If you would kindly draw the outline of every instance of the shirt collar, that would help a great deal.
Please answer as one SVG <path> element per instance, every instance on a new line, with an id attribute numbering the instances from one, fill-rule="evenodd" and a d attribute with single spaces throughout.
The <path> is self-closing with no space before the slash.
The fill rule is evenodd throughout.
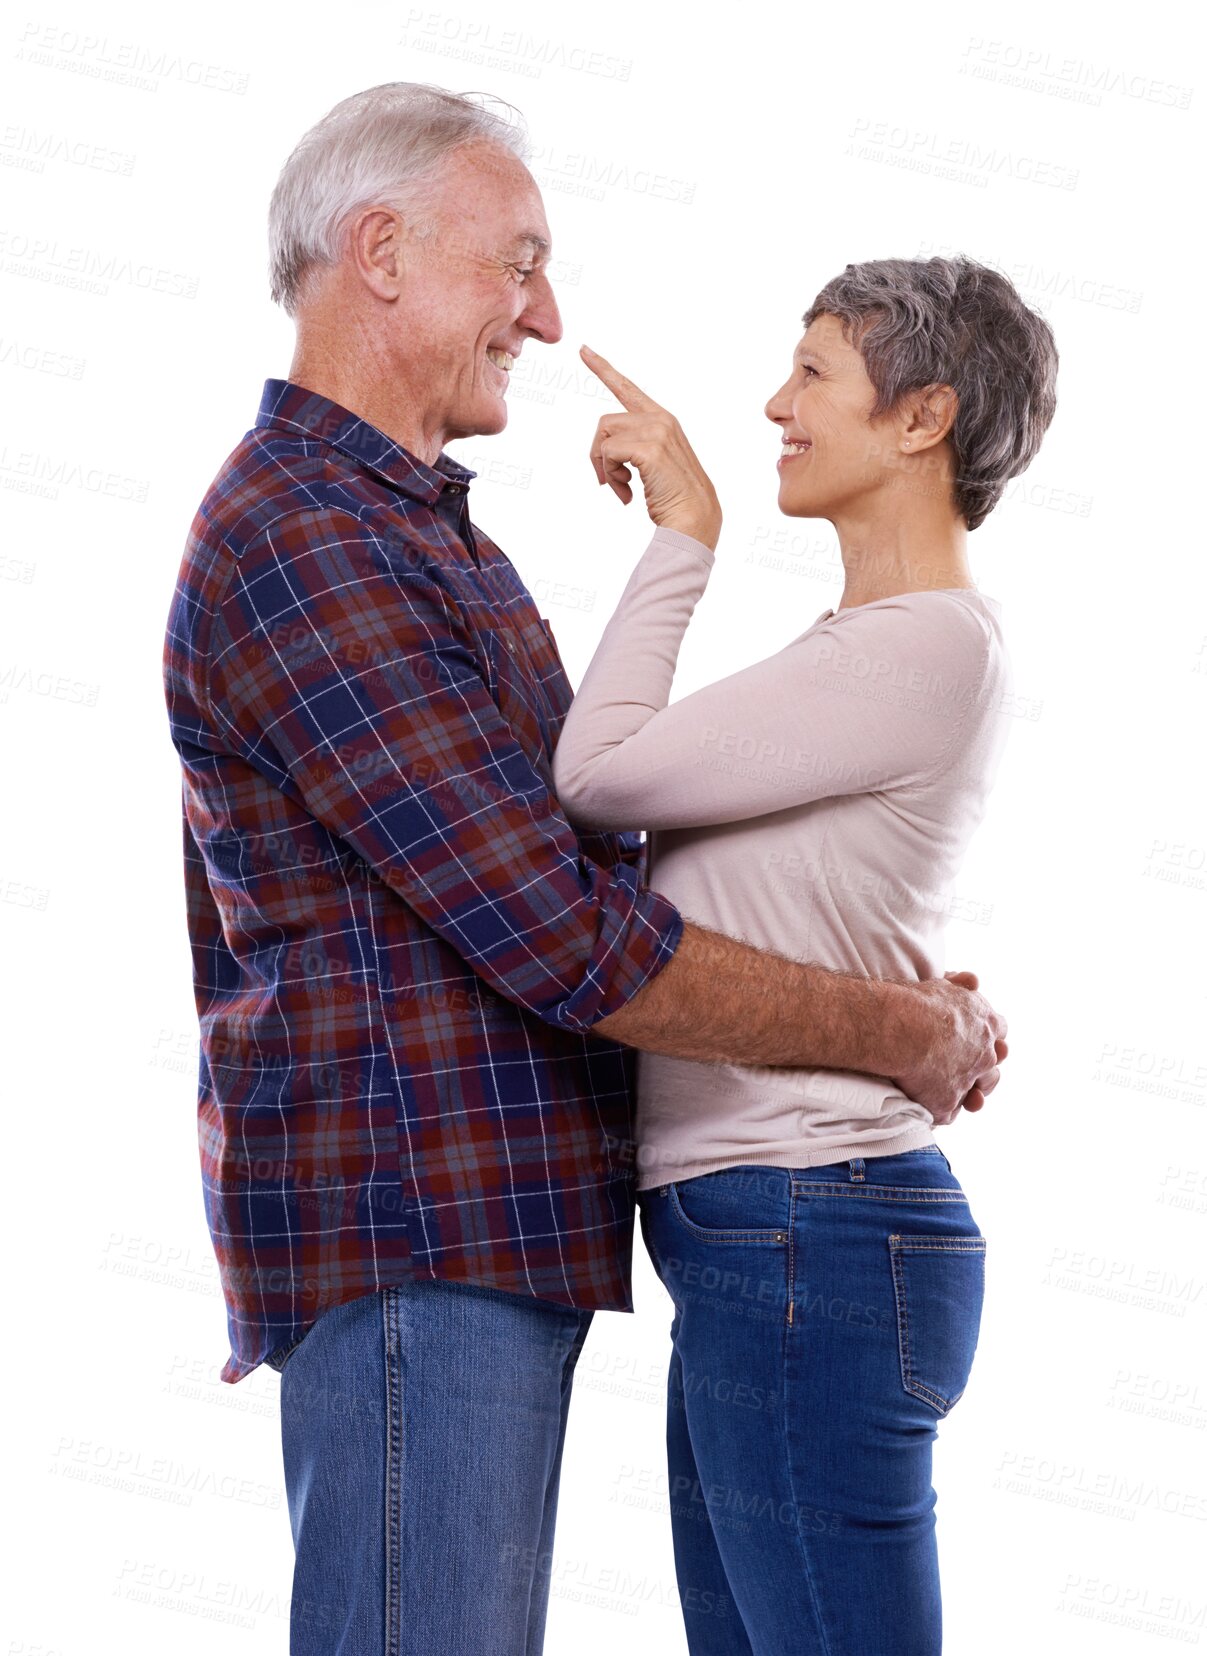
<path id="1" fill-rule="evenodd" d="M 432 465 L 423 462 L 376 427 L 330 399 L 288 380 L 267 378 L 254 427 L 282 430 L 329 444 L 356 463 L 384 477 L 410 495 L 431 505 L 452 481 L 465 488 L 477 474 L 442 451 Z"/>

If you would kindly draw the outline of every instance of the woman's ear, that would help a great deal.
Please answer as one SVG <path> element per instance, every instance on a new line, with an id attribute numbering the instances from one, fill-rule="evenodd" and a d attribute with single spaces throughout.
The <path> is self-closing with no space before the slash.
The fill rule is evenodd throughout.
<path id="1" fill-rule="evenodd" d="M 958 408 L 958 396 L 952 386 L 937 382 L 912 392 L 906 407 L 906 416 L 901 428 L 901 441 L 913 454 L 935 446 L 946 438 L 954 425 Z"/>

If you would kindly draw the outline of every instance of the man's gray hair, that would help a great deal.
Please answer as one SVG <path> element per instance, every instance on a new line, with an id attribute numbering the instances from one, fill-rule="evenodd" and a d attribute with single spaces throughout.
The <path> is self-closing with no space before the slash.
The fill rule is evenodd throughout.
<path id="1" fill-rule="evenodd" d="M 851 264 L 824 286 L 802 318 L 805 328 L 820 313 L 839 318 L 845 339 L 859 350 L 877 397 L 870 419 L 892 411 L 907 393 L 935 383 L 952 386 L 958 397 L 957 416 L 948 437 L 955 454 L 954 498 L 969 530 L 977 528 L 999 500 L 1007 482 L 1031 464 L 1055 411 L 1058 356 L 1051 327 L 1043 317 L 1027 307 L 1005 274 L 960 254 L 952 258 L 888 259 Z"/>
<path id="2" fill-rule="evenodd" d="M 486 141 L 498 143 L 526 162 L 531 154 L 528 136 L 518 111 L 502 100 L 491 100 L 514 112 L 515 120 L 472 100 L 480 94 L 459 94 L 422 83 L 394 82 L 367 89 L 342 100 L 304 134 L 284 164 L 271 198 L 268 219 L 270 296 L 293 317 L 306 294 L 308 279 L 320 267 L 338 262 L 349 217 L 366 206 L 385 205 L 400 213 L 415 233 L 424 237 L 434 230 L 433 187 L 449 154 L 463 143 Z"/>

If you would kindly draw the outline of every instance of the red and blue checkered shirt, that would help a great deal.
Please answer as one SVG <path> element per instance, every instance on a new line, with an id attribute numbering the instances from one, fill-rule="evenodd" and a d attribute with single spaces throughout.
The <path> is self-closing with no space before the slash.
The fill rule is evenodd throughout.
<path id="1" fill-rule="evenodd" d="M 469 520 L 469 470 L 443 453 L 429 466 L 349 410 L 288 380 L 267 379 L 256 422 L 223 464 L 193 519 L 168 622 L 163 667 L 171 733 L 183 770 L 185 892 L 200 1032 L 198 1127 L 205 1206 L 226 1300 L 232 1351 L 221 1377 L 234 1382 L 296 1342 L 324 1309 L 415 1275 L 474 1283 L 577 1308 L 631 1310 L 634 1049 L 589 1033 L 667 962 L 683 934 L 680 911 L 645 884 L 645 847 L 637 833 L 581 833 L 569 825 L 552 790 L 550 759 L 572 694 L 551 630 L 507 556 Z"/>

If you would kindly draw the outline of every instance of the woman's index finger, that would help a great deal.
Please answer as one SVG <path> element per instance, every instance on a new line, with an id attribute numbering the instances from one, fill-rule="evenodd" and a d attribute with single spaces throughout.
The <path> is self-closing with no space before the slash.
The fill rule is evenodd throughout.
<path id="1" fill-rule="evenodd" d="M 646 410 L 660 406 L 631 380 L 616 369 L 611 363 L 587 346 L 582 344 L 579 351 L 587 365 L 613 393 L 628 412 Z"/>

